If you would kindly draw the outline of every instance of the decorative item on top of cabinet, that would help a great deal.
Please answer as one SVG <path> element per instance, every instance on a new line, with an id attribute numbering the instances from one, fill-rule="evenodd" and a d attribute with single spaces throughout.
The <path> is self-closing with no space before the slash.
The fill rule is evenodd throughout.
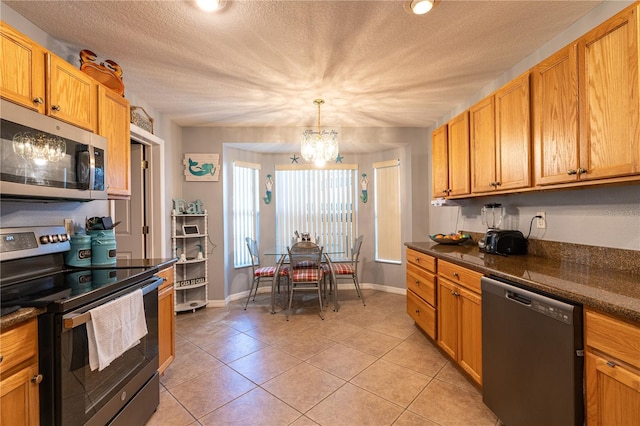
<path id="1" fill-rule="evenodd" d="M 627 322 L 586 308 L 584 312 L 585 344 L 586 420 L 588 425 L 640 425 L 640 325 Z"/>
<path id="2" fill-rule="evenodd" d="M 2 352 L 0 358 L 0 408 L 0 425 L 39 425 L 39 384 L 44 378 L 39 372 L 38 355 L 37 318 L 32 318 L 26 322 L 18 324 L 2 331 L 0 335 L 0 348 Z"/>
<path id="3" fill-rule="evenodd" d="M 481 312 L 481 274 L 442 260 L 438 260 L 437 314 L 438 336 L 437 342 L 441 349 L 446 353 L 480 386 L 482 385 L 482 335 Z"/>
<path id="4" fill-rule="evenodd" d="M 435 340 L 436 336 L 436 258 L 411 249 L 407 247 L 406 254 L 407 261 L 406 272 L 407 302 L 407 312 L 414 320 L 416 324 L 430 337 Z"/>
<path id="5" fill-rule="evenodd" d="M 169 267 L 158 272 L 158 276 L 165 280 L 158 289 L 158 320 L 159 358 L 159 365 L 158 370 L 161 375 L 175 358 L 175 306 L 174 275 L 174 267 Z"/>
<path id="6" fill-rule="evenodd" d="M 511 190 L 530 187 L 530 173 L 530 94 L 529 73 L 527 72 L 504 86 L 493 94 L 470 109 L 471 181 L 471 192 L 476 193 Z"/>
<path id="7" fill-rule="evenodd" d="M 42 47 L 0 20 L 0 54 L 3 65 L 0 69 L 0 96 L 3 98 L 43 114 L 45 113 L 45 51 Z"/>
<path id="8" fill-rule="evenodd" d="M 122 80 L 122 69 L 117 63 L 111 60 L 105 60 L 106 64 L 101 62 L 99 64 L 95 62 L 97 55 L 91 51 L 85 49 L 80 52 L 80 70 L 84 72 L 106 87 L 114 91 L 124 97 L 124 84 Z"/>
<path id="9" fill-rule="evenodd" d="M 131 159 L 129 113 L 129 102 L 117 93 L 99 85 L 98 109 L 99 113 L 98 128 L 98 133 L 108 139 L 108 161 L 107 165 L 108 195 L 110 199 L 116 199 L 129 198 L 131 194 Z"/>
<path id="10" fill-rule="evenodd" d="M 175 312 L 193 311 L 208 304 L 208 264 L 207 260 L 208 248 L 208 215 L 206 209 L 201 213 L 180 213 L 175 208 L 172 212 L 172 245 L 173 255 L 179 259 L 174 266 Z"/>
<path id="11" fill-rule="evenodd" d="M 130 119 L 131 123 L 152 134 L 154 133 L 153 126 L 154 120 L 142 107 L 136 106 L 131 106 L 130 111 L 131 115 Z"/>

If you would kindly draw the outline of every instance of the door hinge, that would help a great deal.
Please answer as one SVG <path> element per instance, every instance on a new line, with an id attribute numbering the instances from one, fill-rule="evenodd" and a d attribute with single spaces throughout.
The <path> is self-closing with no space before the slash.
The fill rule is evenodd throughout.
<path id="1" fill-rule="evenodd" d="M 147 235 L 149 232 L 149 226 L 146 226 L 146 225 L 142 227 L 142 233 L 143 235 Z"/>
<path id="2" fill-rule="evenodd" d="M 149 162 L 146 160 L 142 160 L 141 163 L 141 169 L 144 170 L 148 169 L 149 165 Z"/>

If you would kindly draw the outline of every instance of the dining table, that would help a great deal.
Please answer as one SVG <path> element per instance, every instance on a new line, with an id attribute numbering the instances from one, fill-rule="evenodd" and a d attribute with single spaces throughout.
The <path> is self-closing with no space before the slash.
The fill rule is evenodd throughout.
<path id="1" fill-rule="evenodd" d="M 271 313 L 275 315 L 275 305 L 277 280 L 279 279 L 279 273 L 281 268 L 288 263 L 289 254 L 287 249 L 275 249 L 273 250 L 269 250 L 263 254 L 269 256 L 276 256 L 278 259 L 271 289 Z M 334 272 L 331 256 L 334 256 L 344 254 L 344 251 L 332 250 L 334 251 L 324 251 L 323 249 L 322 254 L 323 263 L 326 263 L 329 267 L 332 282 L 337 283 Z M 333 303 L 335 312 L 338 312 L 339 308 L 339 304 L 337 294 L 337 284 L 335 284 L 332 294 Z"/>

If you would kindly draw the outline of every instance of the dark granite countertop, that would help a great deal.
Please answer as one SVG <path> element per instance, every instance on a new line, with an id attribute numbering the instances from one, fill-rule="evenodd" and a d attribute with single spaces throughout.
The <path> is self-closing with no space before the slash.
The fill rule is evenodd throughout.
<path id="1" fill-rule="evenodd" d="M 594 308 L 633 322 L 640 324 L 640 274 L 603 268 L 533 255 L 504 256 L 485 253 L 479 250 L 475 244 L 445 245 L 429 242 L 406 242 L 407 247 L 485 274 L 490 274 L 507 279 L 519 284 L 580 303 L 587 307 Z"/>
<path id="2" fill-rule="evenodd" d="M 9 314 L 5 315 L 0 318 L 0 331 L 3 331 L 15 325 L 19 324 L 39 315 L 47 311 L 43 308 L 24 307 L 26 308 L 21 308 L 16 311 Z"/>

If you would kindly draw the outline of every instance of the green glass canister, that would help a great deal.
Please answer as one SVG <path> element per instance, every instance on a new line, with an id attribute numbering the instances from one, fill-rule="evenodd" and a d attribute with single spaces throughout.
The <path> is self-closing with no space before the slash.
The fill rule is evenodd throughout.
<path id="1" fill-rule="evenodd" d="M 92 238 L 88 235 L 77 233 L 70 238 L 70 250 L 65 253 L 65 264 L 70 266 L 81 267 L 90 266 L 92 263 Z"/>
<path id="2" fill-rule="evenodd" d="M 108 265 L 116 264 L 116 242 L 113 228 L 106 230 L 93 230 L 89 231 L 91 238 L 92 255 L 91 264 L 95 266 Z"/>

